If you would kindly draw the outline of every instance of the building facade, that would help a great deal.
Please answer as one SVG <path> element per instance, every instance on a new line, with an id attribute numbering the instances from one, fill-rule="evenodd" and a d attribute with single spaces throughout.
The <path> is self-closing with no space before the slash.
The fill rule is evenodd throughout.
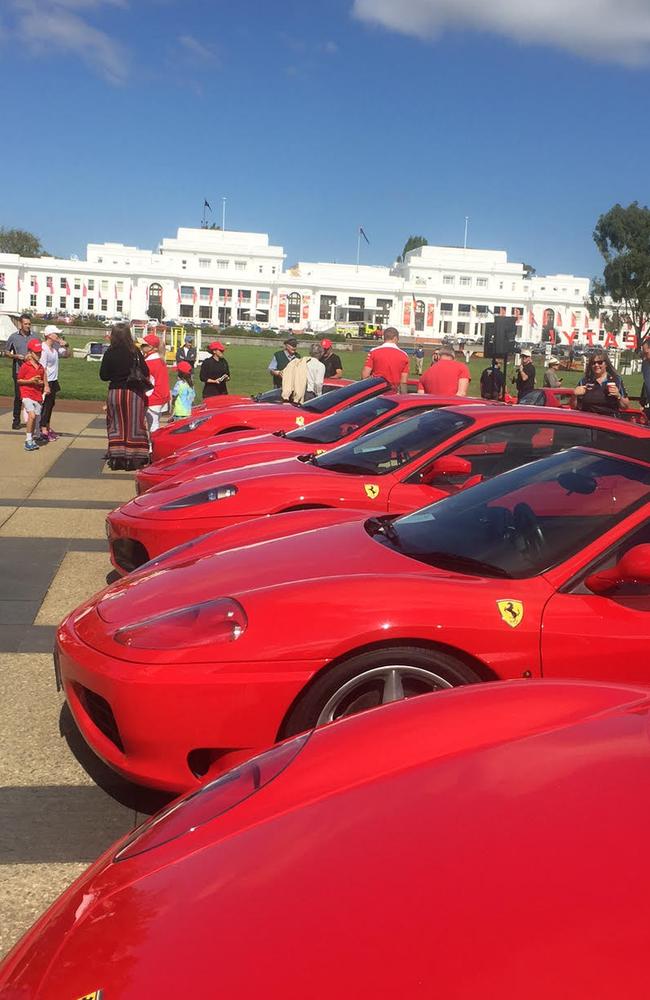
<path id="1" fill-rule="evenodd" d="M 608 335 L 597 320 L 592 320 L 584 303 L 589 293 L 589 279 L 565 274 L 542 276 L 528 274 L 523 264 L 509 262 L 505 251 L 426 246 L 409 252 L 403 262 L 380 266 L 300 262 L 286 269 L 283 247 L 270 244 L 268 235 L 181 227 L 174 238 L 164 238 L 156 252 L 116 243 L 88 244 L 86 259 L 28 258 L 0 253 L 0 312 L 66 313 L 144 319 L 149 315 L 171 320 L 220 325 L 251 323 L 283 329 L 324 331 L 334 325 L 367 323 L 396 326 L 402 333 L 432 341 L 447 336 L 472 340 L 482 338 L 485 323 L 500 315 L 515 317 L 520 338 L 534 342 L 550 337 L 561 343 L 605 343 Z"/>

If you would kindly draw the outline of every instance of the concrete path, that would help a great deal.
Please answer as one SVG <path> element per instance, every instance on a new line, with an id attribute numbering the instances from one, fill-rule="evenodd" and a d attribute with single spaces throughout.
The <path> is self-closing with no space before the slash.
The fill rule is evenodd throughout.
<path id="1" fill-rule="evenodd" d="M 55 627 L 67 612 L 105 585 L 110 569 L 103 521 L 108 511 L 133 495 L 133 478 L 126 473 L 112 473 L 104 468 L 105 420 L 91 413 L 58 412 L 52 422 L 64 436 L 33 454 L 23 451 L 24 433 L 11 431 L 11 414 L 0 413 L 0 957 L 55 898 L 105 848 L 165 802 L 163 797 L 132 787 L 111 773 L 84 745 L 55 686 L 52 657 Z"/>

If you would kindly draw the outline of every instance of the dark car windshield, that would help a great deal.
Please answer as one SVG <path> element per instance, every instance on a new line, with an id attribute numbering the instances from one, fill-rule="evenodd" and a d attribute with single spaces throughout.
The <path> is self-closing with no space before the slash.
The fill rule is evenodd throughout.
<path id="1" fill-rule="evenodd" d="M 260 393 L 253 397 L 252 396 L 254 402 L 265 403 L 283 403 L 281 388 L 275 388 L 270 390 Z"/>
<path id="2" fill-rule="evenodd" d="M 397 407 L 397 403 L 383 396 L 378 396 L 354 405 L 318 420 L 304 428 L 296 428 L 285 435 L 288 440 L 312 444 L 320 444 L 333 443 L 363 427 L 375 419 Z"/>
<path id="3" fill-rule="evenodd" d="M 345 385 L 318 396 L 302 404 L 301 408 L 312 413 L 325 413 L 342 403 L 352 399 L 358 395 L 366 394 L 379 395 L 387 390 L 389 384 L 382 378 L 372 377 Z"/>
<path id="4" fill-rule="evenodd" d="M 535 576 L 564 561 L 606 532 L 633 509 L 650 500 L 650 467 L 579 448 L 574 448 L 501 475 L 387 524 L 376 518 L 366 522 L 366 529 L 380 541 L 405 555 L 434 566 L 477 575 L 516 578 Z"/>
<path id="5" fill-rule="evenodd" d="M 357 441 L 342 445 L 326 455 L 321 456 L 315 461 L 318 466 L 333 471 L 351 474 L 365 474 L 380 476 L 397 470 L 421 456 L 471 424 L 473 420 L 450 409 L 430 411 L 367 434 Z"/>

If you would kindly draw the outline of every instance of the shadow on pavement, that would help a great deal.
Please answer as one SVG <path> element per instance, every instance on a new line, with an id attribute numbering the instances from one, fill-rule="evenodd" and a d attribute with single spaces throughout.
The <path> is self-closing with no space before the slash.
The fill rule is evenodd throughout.
<path id="1" fill-rule="evenodd" d="M 59 731 L 67 743 L 72 754 L 96 785 L 122 806 L 141 814 L 150 815 L 165 806 L 175 796 L 133 784 L 114 772 L 92 751 L 83 738 L 66 703 L 62 707 L 59 719 Z"/>

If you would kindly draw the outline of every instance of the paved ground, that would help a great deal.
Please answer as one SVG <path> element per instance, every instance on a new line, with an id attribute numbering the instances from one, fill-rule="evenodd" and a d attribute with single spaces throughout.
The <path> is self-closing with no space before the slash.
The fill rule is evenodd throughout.
<path id="1" fill-rule="evenodd" d="M 104 527 L 105 513 L 133 495 L 133 477 L 104 468 L 105 420 L 91 413 L 57 412 L 54 425 L 66 435 L 33 455 L 23 451 L 24 434 L 10 431 L 11 414 L 0 412 L 0 956 L 4 953 L 55 897 L 106 847 L 165 800 L 122 782 L 94 757 L 79 738 L 61 696 L 56 692 L 51 654 L 55 627 L 66 612 L 105 585 L 110 569 Z"/>

